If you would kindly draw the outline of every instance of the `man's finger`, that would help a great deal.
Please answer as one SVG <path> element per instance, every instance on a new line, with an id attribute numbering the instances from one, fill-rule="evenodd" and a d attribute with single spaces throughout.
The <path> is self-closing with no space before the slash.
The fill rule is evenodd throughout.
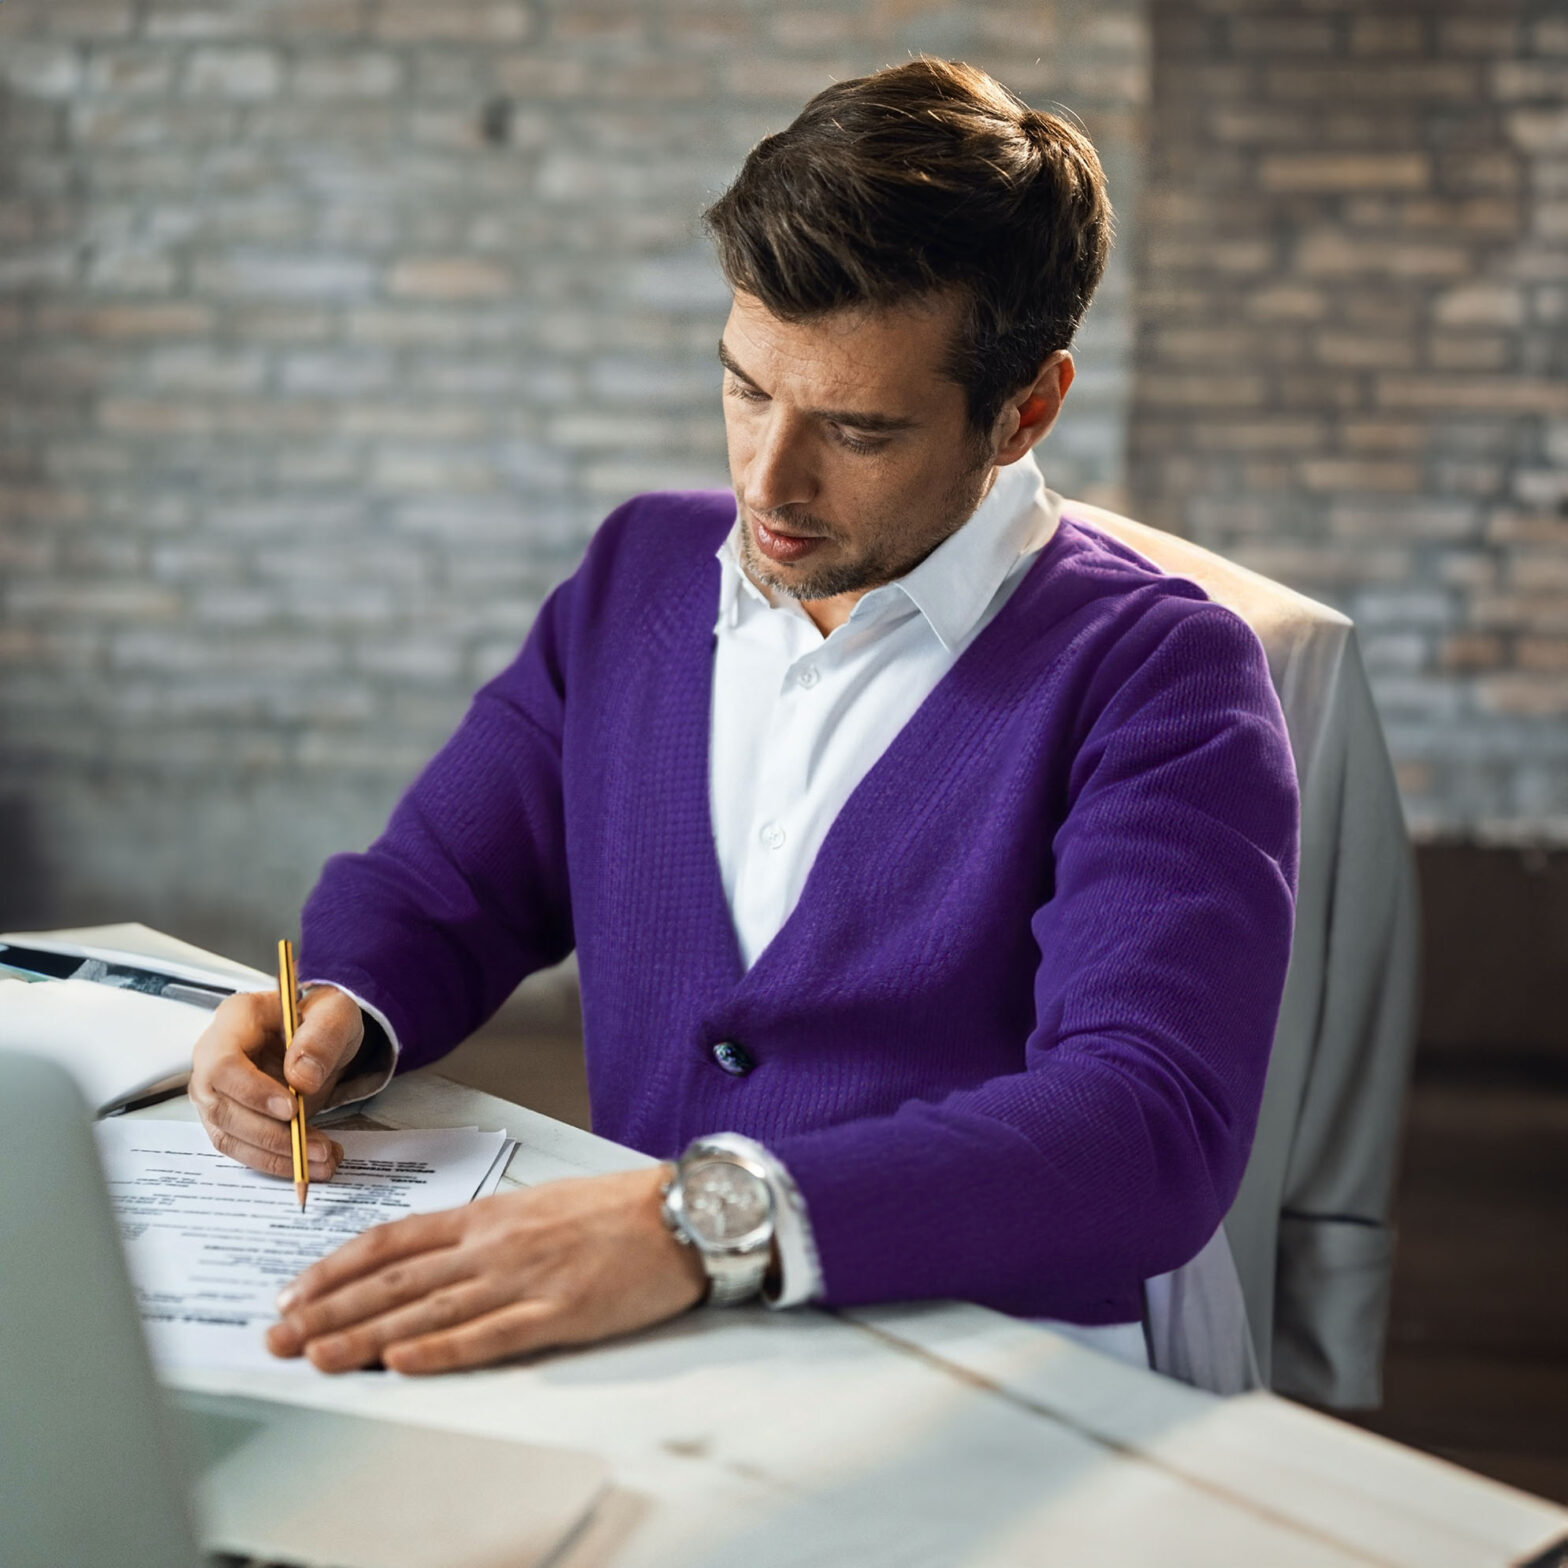
<path id="1" fill-rule="evenodd" d="M 205 1102 L 200 1106 L 204 1111 L 226 1098 L 237 1102 L 257 1114 L 286 1124 L 292 1113 L 292 1104 L 285 1085 L 242 1054 L 230 1053 L 213 1064 L 205 1077 Z"/>
<path id="2" fill-rule="evenodd" d="M 426 1374 L 483 1365 L 570 1341 L 558 1305 L 542 1301 L 525 1301 L 496 1309 L 454 1327 L 386 1344 L 381 1351 L 381 1360 L 390 1369 L 403 1374 Z"/>
<path id="3" fill-rule="evenodd" d="M 385 1266 L 420 1253 L 450 1246 L 459 1238 L 465 1216 L 463 1210 L 451 1210 L 412 1216 L 368 1229 L 304 1271 L 278 1295 L 278 1311 L 287 1313 L 306 1303 Z"/>
<path id="4" fill-rule="evenodd" d="M 290 1310 L 278 1327 L 285 1332 L 278 1338 L 301 1344 L 383 1316 L 473 1275 L 475 1263 L 471 1253 L 449 1246 L 397 1261 Z"/>
<path id="5" fill-rule="evenodd" d="M 282 1178 L 293 1178 L 292 1151 L 280 1154 L 271 1149 L 249 1143 L 223 1130 L 209 1127 L 208 1132 L 214 1147 L 217 1151 L 258 1172 Z M 319 1140 L 312 1136 L 308 1164 L 310 1180 L 322 1182 L 330 1181 L 341 1159 L 341 1148 L 329 1140 Z M 325 1145 L 325 1153 L 319 1156 L 313 1151 Z"/>
<path id="6" fill-rule="evenodd" d="M 363 1041 L 363 1016 L 354 1000 L 334 988 L 324 987 L 307 995 L 300 1024 L 287 1053 L 284 1070 L 287 1081 L 304 1094 L 317 1094 L 353 1059 Z"/>
<path id="7" fill-rule="evenodd" d="M 399 1340 L 445 1329 L 482 1317 L 497 1305 L 495 1285 L 469 1279 L 435 1291 L 396 1310 L 335 1333 L 309 1339 L 304 1347 L 304 1354 L 320 1371 L 333 1372 L 364 1366 L 382 1358 L 385 1347 Z"/>
<path id="8" fill-rule="evenodd" d="M 219 1094 L 210 1108 L 203 1109 L 203 1120 L 210 1134 L 228 1133 L 240 1141 L 285 1157 L 289 1156 L 292 1148 L 289 1123 L 268 1115 L 259 1114 L 231 1096 Z M 312 1135 L 312 1144 L 319 1142 L 318 1156 L 325 1157 L 328 1143 L 324 1136 Z"/>

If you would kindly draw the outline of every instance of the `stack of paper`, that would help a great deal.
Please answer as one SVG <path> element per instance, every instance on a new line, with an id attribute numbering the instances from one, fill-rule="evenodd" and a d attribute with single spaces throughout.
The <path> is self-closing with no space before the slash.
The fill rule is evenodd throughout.
<path id="1" fill-rule="evenodd" d="M 192 1047 L 211 1021 L 213 1007 L 236 990 L 270 989 L 276 982 L 266 975 L 138 925 L 120 925 L 64 931 L 0 933 L 0 1046 L 51 1057 L 72 1072 L 90 1105 L 102 1114 L 147 1095 L 182 1086 L 190 1074 Z"/>
<path id="2" fill-rule="evenodd" d="M 131 1118 L 97 1123 L 99 1148 L 154 1360 L 165 1365 L 312 1369 L 304 1361 L 282 1362 L 270 1356 L 263 1344 L 264 1331 L 277 1317 L 274 1302 L 279 1289 L 303 1269 L 364 1229 L 408 1215 L 453 1207 L 494 1191 L 517 1145 L 503 1133 L 485 1133 L 473 1128 L 417 1131 L 334 1131 L 346 1155 L 332 1182 L 311 1184 L 306 1211 L 300 1213 L 291 1182 L 254 1173 L 215 1151 L 198 1123 Z"/>

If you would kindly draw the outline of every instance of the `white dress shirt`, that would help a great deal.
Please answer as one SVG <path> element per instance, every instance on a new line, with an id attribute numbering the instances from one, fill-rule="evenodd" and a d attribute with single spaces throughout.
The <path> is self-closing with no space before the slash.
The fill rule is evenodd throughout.
<path id="1" fill-rule="evenodd" d="M 1061 501 L 1045 485 L 1032 457 L 1004 467 L 970 519 L 906 576 L 863 595 L 845 623 L 824 636 L 796 600 L 753 583 L 740 566 L 738 522 L 718 552 L 721 568 L 710 730 L 710 797 L 717 856 L 743 960 L 749 968 L 790 916 L 828 830 L 857 785 L 981 629 L 1000 609 L 1056 526 Z"/>

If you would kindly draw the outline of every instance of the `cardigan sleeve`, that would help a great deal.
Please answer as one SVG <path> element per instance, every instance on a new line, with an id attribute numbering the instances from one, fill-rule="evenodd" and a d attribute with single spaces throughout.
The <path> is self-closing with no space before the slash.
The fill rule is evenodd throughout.
<path id="1" fill-rule="evenodd" d="M 301 971 L 316 980 L 340 985 L 382 1013 L 397 1038 L 399 1071 L 426 1064 L 448 1051 L 491 1016 L 526 974 L 561 960 L 573 947 L 561 781 L 566 637 L 574 579 L 552 593 L 515 663 L 479 692 L 459 728 L 402 797 L 381 837 L 364 853 L 332 856 L 302 911 Z"/>
<path id="2" fill-rule="evenodd" d="M 1297 834 L 1297 791 L 1288 741 L 1260 646 L 1242 621 L 1215 605 L 1190 606 L 1154 639 L 1130 639 L 1097 675 L 1053 845 L 1055 888 L 1031 921 L 1040 956 L 1034 984 L 1035 1018 L 1019 1070 L 935 1100 L 909 1100 L 890 1114 L 780 1138 L 772 1146 L 804 1194 L 830 1305 L 939 1297 L 967 1299 L 1016 1313 L 1104 1323 L 1136 1315 L 1137 1285 L 1193 1257 L 1218 1226 L 1239 1184 L 1252 1139 L 1290 949 Z"/>

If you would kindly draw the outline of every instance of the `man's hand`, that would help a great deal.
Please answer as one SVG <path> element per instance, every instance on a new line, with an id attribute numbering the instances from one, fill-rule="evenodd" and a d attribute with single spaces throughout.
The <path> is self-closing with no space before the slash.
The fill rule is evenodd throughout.
<path id="1" fill-rule="evenodd" d="M 241 993 L 223 1001 L 195 1047 L 189 1094 L 216 1149 L 255 1170 L 281 1177 L 292 1176 L 290 1130 L 291 1105 L 285 1082 L 306 1095 L 307 1115 L 321 1108 L 364 1040 L 363 1018 L 355 1001 L 333 987 L 317 987 L 304 996 L 300 1026 L 285 1060 L 280 1001 L 276 992 Z M 342 1149 L 326 1136 L 312 1132 L 307 1143 L 310 1180 L 328 1181 L 342 1158 Z"/>
<path id="2" fill-rule="evenodd" d="M 660 1218 L 660 1190 L 669 1168 L 660 1168 L 556 1182 L 488 1197 L 452 1211 L 410 1217 L 368 1230 L 302 1273 L 278 1298 L 283 1320 L 268 1331 L 267 1346 L 276 1356 L 306 1355 L 318 1369 L 335 1373 L 380 1362 L 400 1373 L 428 1373 L 473 1366 L 550 1347 L 595 1341 L 671 1318 L 700 1300 L 707 1284 L 700 1257 L 672 1237 Z"/>

